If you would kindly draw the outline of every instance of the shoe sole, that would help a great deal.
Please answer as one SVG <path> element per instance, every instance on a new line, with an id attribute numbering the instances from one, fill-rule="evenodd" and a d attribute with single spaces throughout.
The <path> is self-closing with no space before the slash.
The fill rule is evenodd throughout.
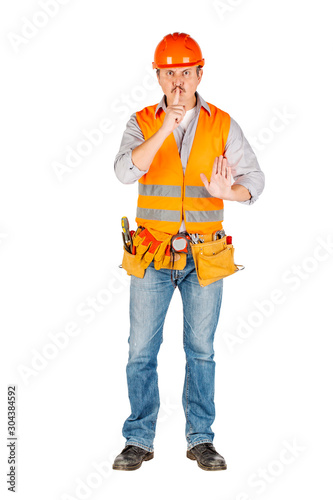
<path id="1" fill-rule="evenodd" d="M 137 464 L 133 466 L 122 466 L 114 465 L 111 467 L 115 470 L 121 470 L 130 471 L 139 469 L 144 461 L 148 461 L 154 458 L 154 452 L 151 452 L 142 459 L 142 461 Z"/>
<path id="2" fill-rule="evenodd" d="M 208 471 L 212 471 L 225 470 L 227 469 L 227 465 L 219 466 L 211 466 L 209 467 L 202 464 L 191 452 L 192 451 L 187 451 L 187 458 L 189 458 L 191 460 L 197 461 L 198 466 L 202 469 Z"/>

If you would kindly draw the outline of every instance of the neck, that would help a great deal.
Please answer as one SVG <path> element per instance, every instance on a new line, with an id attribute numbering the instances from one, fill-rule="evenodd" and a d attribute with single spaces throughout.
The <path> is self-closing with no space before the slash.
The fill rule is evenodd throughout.
<path id="1" fill-rule="evenodd" d="M 185 110 L 188 111 L 192 109 L 196 106 L 197 100 L 195 93 L 192 98 L 189 102 L 185 104 Z"/>

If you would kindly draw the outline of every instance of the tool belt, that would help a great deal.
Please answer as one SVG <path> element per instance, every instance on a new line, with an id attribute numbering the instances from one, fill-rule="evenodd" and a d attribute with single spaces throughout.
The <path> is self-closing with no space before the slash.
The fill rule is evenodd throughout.
<path id="1" fill-rule="evenodd" d="M 185 268 L 187 256 L 187 250 L 173 250 L 178 247 L 172 243 L 175 239 L 179 247 L 179 238 L 170 234 L 145 228 L 139 226 L 131 239 L 131 245 L 127 246 L 124 241 L 124 253 L 121 267 L 126 270 L 128 275 L 132 275 L 142 279 L 147 268 L 153 261 L 155 269 L 160 269 L 181 270 Z M 245 267 L 234 264 L 234 249 L 233 245 L 227 242 L 227 235 L 215 240 L 217 233 L 203 235 L 187 235 L 183 237 L 191 241 L 188 242 L 192 253 L 200 286 L 205 286 L 230 275 Z M 220 231 L 219 237 L 225 233 Z"/>

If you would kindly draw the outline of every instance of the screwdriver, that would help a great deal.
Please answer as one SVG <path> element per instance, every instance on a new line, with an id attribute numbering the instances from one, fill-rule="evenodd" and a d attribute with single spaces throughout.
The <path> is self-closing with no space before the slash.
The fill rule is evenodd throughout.
<path id="1" fill-rule="evenodd" d="M 122 217 L 121 221 L 122 229 L 123 233 L 122 233 L 125 246 L 126 247 L 128 247 L 128 250 L 131 254 L 132 252 L 132 242 L 131 235 L 129 229 L 129 225 L 128 218 L 126 217 Z"/>

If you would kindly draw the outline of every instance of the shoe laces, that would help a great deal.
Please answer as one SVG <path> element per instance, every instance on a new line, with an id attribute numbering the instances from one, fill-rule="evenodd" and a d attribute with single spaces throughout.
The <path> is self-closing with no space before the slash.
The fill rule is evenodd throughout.
<path id="1" fill-rule="evenodd" d="M 123 453 L 131 452 L 136 454 L 137 455 L 139 454 L 141 449 L 140 448 L 135 446 L 136 445 L 129 445 L 127 446 L 126 446 L 122 453 L 125 454 Z"/>
<path id="2" fill-rule="evenodd" d="M 197 446 L 200 447 L 200 451 L 202 454 L 203 455 L 209 453 L 207 452 L 211 452 L 216 453 L 216 451 L 212 443 L 203 443 L 200 445 Z"/>

